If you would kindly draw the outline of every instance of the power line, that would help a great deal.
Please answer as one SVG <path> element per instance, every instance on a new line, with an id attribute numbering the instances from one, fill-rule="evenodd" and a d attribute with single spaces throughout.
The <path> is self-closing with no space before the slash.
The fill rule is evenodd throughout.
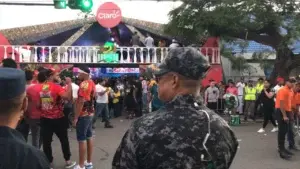
<path id="1" fill-rule="evenodd" d="M 43 2 L 42 4 L 43 1 L 0 1 L 0 5 L 4 5 L 21 6 L 54 6 L 54 3 L 51 3 L 51 1 L 48 1 L 46 4 L 44 0 L 44 4 Z M 145 1 L 154 1 L 161 2 L 166 1 L 170 2 L 170 1 L 172 2 L 179 1 L 181 0 L 142 0 Z M 123 0 L 126 1 L 142 1 L 140 0 Z"/>
<path id="2" fill-rule="evenodd" d="M 42 3 L 34 2 L 36 3 L 21 2 L 0 2 L 0 5 L 5 5 L 20 6 L 54 6 L 54 3 Z"/>

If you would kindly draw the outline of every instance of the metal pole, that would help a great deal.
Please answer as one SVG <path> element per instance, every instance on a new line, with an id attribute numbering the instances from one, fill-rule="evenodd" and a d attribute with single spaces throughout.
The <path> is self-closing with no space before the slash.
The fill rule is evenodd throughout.
<path id="1" fill-rule="evenodd" d="M 23 2 L 19 3 L 15 2 L 0 2 L 0 5 L 6 5 L 21 6 L 54 6 L 53 2 L 52 4 L 42 3 L 29 3 Z"/>

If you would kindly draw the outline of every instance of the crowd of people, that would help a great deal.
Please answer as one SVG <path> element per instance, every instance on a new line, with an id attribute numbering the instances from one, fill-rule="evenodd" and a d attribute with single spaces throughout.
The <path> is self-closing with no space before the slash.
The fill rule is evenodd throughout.
<path id="1" fill-rule="evenodd" d="M 100 93 L 95 98 L 95 110 L 96 114 L 95 117 L 102 117 L 102 119 L 105 123 L 105 128 L 112 128 L 113 126 L 109 123 L 108 119 L 116 118 L 121 116 L 125 116 L 129 119 L 142 116 L 142 115 L 158 109 L 162 106 L 162 102 L 158 99 L 157 84 L 155 78 L 149 78 L 141 76 L 140 77 L 134 76 L 124 76 L 122 77 L 114 78 L 110 78 L 92 79 L 96 85 L 96 93 Z M 94 118 L 93 124 L 93 128 L 95 128 L 95 123 L 98 118 Z"/>
<path id="2" fill-rule="evenodd" d="M 72 77 L 61 77 L 59 72 L 54 69 L 49 69 L 41 67 L 36 70 L 24 70 L 26 79 L 26 94 L 28 101 L 28 106 L 16 129 L 21 133 L 26 141 L 30 133 L 32 137 L 32 145 L 38 149 L 42 148 L 53 169 L 53 159 L 51 146 L 53 133 L 59 138 L 66 163 L 66 168 L 71 168 L 80 169 L 84 167 L 88 169 L 93 167 L 91 160 L 93 143 L 91 138 L 93 137 L 93 131 L 96 127 L 96 120 L 101 117 L 105 128 L 114 128 L 109 119 L 111 119 L 125 114 L 129 120 L 142 115 L 149 112 L 149 103 L 152 103 L 152 111 L 159 109 L 162 104 L 158 98 L 156 81 L 152 79 L 147 80 L 142 77 L 131 76 L 119 78 L 95 79 L 91 79 L 89 73 L 89 68 L 83 66 L 80 70 L 78 77 L 72 80 Z M 75 161 L 71 161 L 71 155 L 68 134 L 68 129 L 71 130 L 74 126 L 76 129 L 77 139 L 79 143 L 79 150 L 80 158 L 77 167 Z M 16 69 L 18 65 L 11 59 L 6 59 L 2 61 L 2 67 L 8 67 Z"/>
<path id="3" fill-rule="evenodd" d="M 109 80 L 101 79 L 91 80 L 89 68 L 83 65 L 79 66 L 78 79 L 74 82 L 69 78 L 61 79 L 58 72 L 54 69 L 40 68 L 34 71 L 17 69 L 17 64 L 11 59 L 2 60 L 0 71 L 0 104 L 1 108 L 0 115 L 0 143 L 6 146 L 2 151 L 11 155 L 2 158 L 4 168 L 18 168 L 45 169 L 54 168 L 52 152 L 53 133 L 57 136 L 60 141 L 66 168 L 85 169 L 93 168 L 92 158 L 93 152 L 93 128 L 96 120 L 101 116 L 107 129 L 113 127 L 108 120 L 125 112 L 129 118 L 139 117 L 125 134 L 114 157 L 112 165 L 115 169 L 136 168 L 160 168 L 167 166 L 174 168 L 185 168 L 186 163 L 177 162 L 170 160 L 168 151 L 180 152 L 193 159 L 189 165 L 206 167 L 206 161 L 216 157 L 221 164 L 211 161 L 209 165 L 221 166 L 230 166 L 237 149 L 238 144 L 233 132 L 221 117 L 216 116 L 199 102 L 198 98 L 202 74 L 209 68 L 207 62 L 199 52 L 192 48 L 177 48 L 181 54 L 176 56 L 172 51 L 168 54 L 181 60 L 192 59 L 190 63 L 196 64 L 188 70 L 183 67 L 175 67 L 166 63 L 165 71 L 157 74 L 155 79 L 135 78 L 131 77 Z M 71 154 L 68 133 L 70 126 L 70 120 L 75 128 L 79 149 L 79 154 L 78 164 L 71 160 Z M 185 147 L 186 143 L 183 133 L 194 135 L 198 133 L 194 142 Z M 231 160 L 225 160 L 225 156 L 216 153 L 215 148 L 227 151 Z M 32 146 L 27 143 L 26 137 L 31 129 L 32 141 Z M 157 143 L 150 146 L 148 138 L 156 136 Z M 167 155 L 162 162 L 154 162 L 161 158 L 159 151 Z M 170 141 L 175 141 L 178 146 L 166 148 Z M 203 144 L 191 155 L 190 148 Z M 196 126 L 204 125 L 208 131 L 204 133 L 202 128 Z M 189 131 L 190 127 L 197 127 L 193 131 Z M 176 112 L 174 117 L 168 112 Z M 18 156 L 8 152 L 18 152 Z M 202 153 L 200 161 L 196 159 Z M 73 117 L 69 120 L 70 115 L 73 111 Z M 194 101 L 194 107 L 189 106 Z M 192 126 L 186 128 L 187 123 Z M 206 113 L 197 113 L 198 110 Z M 186 58 L 191 54 L 195 56 Z M 7 163 L 13 159 L 15 162 Z M 175 140 L 173 134 L 177 135 Z M 203 141 L 204 136 L 208 138 Z M 206 116 L 207 120 L 202 121 Z M 163 143 L 166 146 L 160 147 Z M 182 128 L 177 128 L 179 124 Z M 210 146 L 214 143 L 214 148 Z M 39 150 L 41 146 L 43 151 Z M 114 110 L 112 114 L 110 110 Z M 142 152 L 148 150 L 150 152 Z"/>
<path id="4" fill-rule="evenodd" d="M 274 91 L 275 94 L 278 90 L 278 86 L 284 85 L 284 78 L 277 78 L 277 82 L 276 86 L 272 86 L 269 80 L 264 80 L 263 78 L 259 78 L 256 83 L 252 80 L 245 82 L 243 77 L 238 81 L 234 82 L 234 81 L 230 79 L 227 84 L 221 81 L 218 84 L 213 80 L 210 81 L 210 85 L 206 88 L 203 89 L 204 100 L 207 107 L 221 114 L 230 112 L 230 114 L 243 115 L 244 117 L 244 122 L 248 122 L 249 118 L 254 121 L 259 117 L 264 116 L 265 119 L 269 119 L 273 122 L 274 120 L 270 118 L 270 112 L 273 112 L 272 109 L 270 111 L 270 107 L 274 109 L 273 102 L 269 102 L 269 100 L 265 98 L 270 96 L 269 93 Z M 276 132 L 277 130 L 276 126 L 272 130 L 272 132 Z M 265 131 L 263 130 L 259 130 L 260 133 Z M 231 98 L 235 98 L 231 100 Z"/>
<path id="5" fill-rule="evenodd" d="M 92 158 L 93 154 L 93 138 L 97 120 L 100 116 L 106 128 L 113 128 L 110 119 L 124 115 L 129 119 L 139 117 L 126 132 L 114 156 L 112 164 L 114 169 L 155 168 L 229 168 L 238 148 L 238 142 L 233 132 L 226 121 L 211 110 L 220 114 L 225 113 L 232 115 L 244 115 L 244 121 L 255 120 L 261 113 L 264 117 L 264 123 L 259 133 L 265 132 L 265 128 L 270 120 L 274 126 L 272 132 L 278 131 L 278 151 L 281 158 L 288 159 L 294 154 L 291 150 L 298 151 L 294 138 L 296 134 L 293 130 L 294 120 L 299 116 L 300 94 L 300 82 L 293 78 L 285 79 L 278 77 L 276 86 L 272 86 L 270 81 L 260 78 L 256 84 L 250 80 L 246 83 L 243 78 L 237 82 L 229 80 L 227 86 L 221 81 L 217 86 L 215 81 L 211 80 L 208 88 L 202 88 L 203 96 L 201 98 L 201 81 L 210 66 L 205 58 L 195 48 L 175 48 L 170 50 L 168 58 L 158 66 L 152 65 L 153 76 L 148 79 L 144 77 L 128 77 L 105 79 L 91 79 L 90 70 L 87 66 L 80 65 L 77 78 L 73 80 L 69 77 L 63 77 L 54 69 L 40 68 L 34 71 L 17 69 L 17 64 L 11 59 L 3 59 L 0 70 L 0 130 L 0 143 L 12 145 L 6 147 L 4 151 L 18 151 L 22 158 L 22 163 L 7 163 L 5 168 L 54 168 L 52 152 L 53 133 L 57 136 L 60 141 L 66 168 L 85 169 L 93 168 Z M 71 154 L 68 133 L 73 126 L 76 130 L 76 134 L 79 147 L 79 155 L 78 164 L 71 160 Z M 29 131 L 31 131 L 33 147 L 26 143 Z M 288 135 L 289 150 L 285 148 L 285 140 Z M 174 59 L 178 65 L 168 62 Z M 39 151 L 42 146 L 43 152 Z"/>
<path id="6" fill-rule="evenodd" d="M 276 84 L 272 84 L 271 81 L 259 78 L 255 85 L 251 79 L 246 83 L 243 78 L 239 82 L 228 81 L 228 85 L 224 85 L 222 81 L 218 85 L 211 79 L 210 86 L 204 89 L 204 101 L 207 107 L 219 113 L 224 113 L 230 106 L 230 115 L 240 115 L 244 116 L 244 122 L 247 122 L 250 117 L 254 122 L 258 116 L 263 116 L 263 123 L 261 128 L 256 132 L 260 133 L 264 133 L 269 122 L 271 122 L 273 126 L 272 132 L 278 132 L 278 150 L 281 158 L 288 159 L 294 154 L 290 150 L 299 151 L 299 150 L 295 143 L 295 128 L 294 130 L 295 120 L 299 118 L 300 92 L 300 82 L 298 78 L 290 78 L 285 80 L 284 78 L 278 77 L 276 80 Z M 289 151 L 285 147 L 285 140 L 287 134 L 289 145 Z M 234 97 L 235 99 L 229 100 Z"/>

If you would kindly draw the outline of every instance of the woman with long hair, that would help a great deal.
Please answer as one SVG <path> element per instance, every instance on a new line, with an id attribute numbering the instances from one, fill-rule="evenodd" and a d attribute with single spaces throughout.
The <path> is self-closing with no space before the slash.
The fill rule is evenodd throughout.
<path id="1" fill-rule="evenodd" d="M 273 117 L 274 107 L 275 106 L 274 99 L 275 92 L 271 90 L 271 84 L 269 80 L 265 80 L 264 83 L 264 88 L 261 92 L 260 97 L 259 95 L 258 102 L 264 105 L 262 107 L 264 115 L 264 120 L 262 128 L 258 130 L 258 133 L 262 133 L 265 132 L 265 128 L 270 120 L 274 127 L 271 131 L 271 132 L 275 132 L 279 130 L 278 129 L 277 126 Z"/>

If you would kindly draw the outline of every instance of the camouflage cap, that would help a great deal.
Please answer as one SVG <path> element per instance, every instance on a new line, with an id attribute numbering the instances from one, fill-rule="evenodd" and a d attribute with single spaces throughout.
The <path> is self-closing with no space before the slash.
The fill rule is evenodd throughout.
<path id="1" fill-rule="evenodd" d="M 205 76 L 210 66 L 208 62 L 202 54 L 196 48 L 188 47 L 183 47 L 179 48 L 175 48 L 171 49 L 170 50 L 167 56 L 162 62 L 162 63 L 157 66 L 155 65 L 151 65 L 150 67 L 152 70 L 155 76 L 161 76 L 169 72 L 174 72 L 191 79 L 196 80 Z"/>

